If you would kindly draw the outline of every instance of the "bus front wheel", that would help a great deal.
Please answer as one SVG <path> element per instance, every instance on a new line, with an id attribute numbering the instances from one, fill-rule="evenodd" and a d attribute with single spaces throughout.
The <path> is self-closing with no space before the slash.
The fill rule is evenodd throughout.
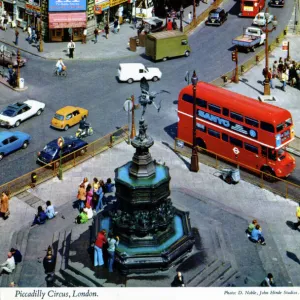
<path id="1" fill-rule="evenodd" d="M 204 139 L 198 138 L 197 141 L 197 146 L 201 148 L 200 150 L 205 149 L 206 149 L 206 145 L 204 141 L 202 140 Z"/>
<path id="2" fill-rule="evenodd" d="M 275 176 L 276 176 L 274 172 L 271 168 L 267 167 L 262 167 L 261 170 L 263 173 L 264 171 L 263 175 L 263 179 L 269 182 L 275 182 L 276 180 Z"/>

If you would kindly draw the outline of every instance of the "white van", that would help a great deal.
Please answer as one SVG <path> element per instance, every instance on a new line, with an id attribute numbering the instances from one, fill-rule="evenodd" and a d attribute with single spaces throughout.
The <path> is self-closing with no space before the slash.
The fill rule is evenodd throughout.
<path id="1" fill-rule="evenodd" d="M 134 81 L 140 81 L 144 76 L 147 80 L 151 80 L 156 81 L 160 79 L 162 75 L 161 71 L 157 68 L 148 68 L 143 65 L 144 64 L 138 63 L 126 63 L 122 64 L 122 62 L 119 66 L 118 71 L 118 75 L 119 81 L 124 82 L 128 81 L 127 82 L 131 84 Z"/>

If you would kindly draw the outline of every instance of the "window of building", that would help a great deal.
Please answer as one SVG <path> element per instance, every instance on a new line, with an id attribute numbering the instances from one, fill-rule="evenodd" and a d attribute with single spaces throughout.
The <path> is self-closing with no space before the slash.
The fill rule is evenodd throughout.
<path id="1" fill-rule="evenodd" d="M 208 129 L 208 134 L 217 138 L 220 139 L 220 133 L 214 130 L 210 129 Z"/>
<path id="2" fill-rule="evenodd" d="M 221 113 L 221 108 L 218 106 L 211 104 L 209 104 L 208 107 L 208 109 L 212 111 L 217 113 Z"/>
<path id="3" fill-rule="evenodd" d="M 245 143 L 244 144 L 244 148 L 249 151 L 254 153 L 258 154 L 258 148 L 252 145 Z"/>
<path id="4" fill-rule="evenodd" d="M 243 122 L 243 116 L 239 114 L 234 112 L 230 112 L 230 117 L 233 119 L 237 120 L 241 122 Z"/>
<path id="5" fill-rule="evenodd" d="M 230 138 L 230 143 L 241 148 L 243 147 L 243 142 L 241 140 L 231 137 Z"/>
<path id="6" fill-rule="evenodd" d="M 266 131 L 274 133 L 274 126 L 272 124 L 262 121 L 260 123 L 260 128 Z"/>
<path id="7" fill-rule="evenodd" d="M 259 127 L 259 124 L 258 120 L 253 119 L 248 117 L 245 117 L 245 123 L 254 127 L 258 127 L 257 128 Z"/>
<path id="8" fill-rule="evenodd" d="M 222 108 L 222 112 L 224 116 L 229 116 L 229 109 L 225 108 Z"/>
<path id="9" fill-rule="evenodd" d="M 228 142 L 228 138 L 229 139 L 227 134 L 223 133 L 222 134 L 222 140 L 226 142 Z"/>

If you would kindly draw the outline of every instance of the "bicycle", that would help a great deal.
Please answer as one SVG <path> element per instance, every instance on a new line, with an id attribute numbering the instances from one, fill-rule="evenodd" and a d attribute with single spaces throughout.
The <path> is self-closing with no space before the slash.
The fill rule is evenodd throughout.
<path id="1" fill-rule="evenodd" d="M 59 73 L 57 68 L 55 68 L 54 73 L 55 76 L 59 76 L 66 77 L 67 75 L 67 71 L 65 70 L 63 70 Z"/>

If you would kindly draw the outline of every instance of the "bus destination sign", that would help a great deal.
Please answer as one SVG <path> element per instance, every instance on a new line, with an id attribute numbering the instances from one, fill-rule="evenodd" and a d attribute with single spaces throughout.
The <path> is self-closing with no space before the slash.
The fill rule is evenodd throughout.
<path id="1" fill-rule="evenodd" d="M 258 137 L 257 131 L 255 130 L 228 120 L 215 115 L 198 109 L 197 111 L 197 115 L 201 118 L 209 121 L 223 127 L 234 131 L 246 136 L 248 136 L 254 139 L 257 139 Z"/>

